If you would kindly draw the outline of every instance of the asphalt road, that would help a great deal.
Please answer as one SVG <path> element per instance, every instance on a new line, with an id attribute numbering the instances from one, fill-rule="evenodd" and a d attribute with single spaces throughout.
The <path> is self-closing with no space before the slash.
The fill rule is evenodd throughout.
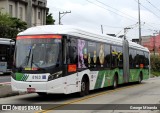
<path id="1" fill-rule="evenodd" d="M 0 75 L 0 83 L 7 82 L 11 82 L 11 76 L 9 75 Z"/>
<path id="2" fill-rule="evenodd" d="M 110 88 L 107 88 L 95 91 L 91 91 L 89 95 L 84 97 L 78 98 L 76 94 L 66 95 L 50 95 L 43 97 L 41 97 L 36 94 L 29 94 L 5 98 L 1 98 L 0 100 L 0 104 L 48 104 L 45 111 L 37 111 L 35 112 L 37 113 L 53 113 L 51 112 L 60 113 L 110 113 L 156 113 L 160 113 L 160 111 L 156 110 L 153 111 L 149 110 L 143 110 L 143 111 L 138 109 L 130 110 L 114 110 L 115 108 L 119 109 L 116 106 L 123 104 L 136 104 L 139 108 L 138 104 L 159 104 L 160 106 L 160 78 L 153 78 L 146 81 L 143 81 L 142 84 L 132 84 L 120 86 L 120 87 L 114 90 Z M 73 109 L 75 108 L 74 104 L 84 104 L 84 106 L 78 110 L 56 110 L 59 109 Z M 90 104 L 95 104 L 94 107 L 90 108 L 90 110 L 81 110 L 81 109 L 89 107 Z M 109 106 L 109 104 L 114 104 L 110 107 L 114 107 L 114 109 L 107 110 L 103 110 Z M 7 111 L 3 111 L 6 113 L 10 112 L 11 113 L 22 113 L 22 111 Z M 36 111 L 23 111 L 23 112 L 27 113 L 34 112 Z M 70 108 L 66 107 L 70 105 Z M 74 105 L 72 107 L 71 103 L 72 104 Z"/>

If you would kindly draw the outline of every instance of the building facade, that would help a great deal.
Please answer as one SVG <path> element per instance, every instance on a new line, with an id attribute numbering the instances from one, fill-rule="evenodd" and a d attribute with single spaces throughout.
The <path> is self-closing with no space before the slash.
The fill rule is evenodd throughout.
<path id="1" fill-rule="evenodd" d="M 151 54 L 153 54 L 160 55 L 160 34 L 159 34 L 155 36 L 150 35 L 148 36 L 142 36 L 142 46 L 147 47 L 149 50 Z M 132 39 L 132 42 L 139 43 L 139 39 Z"/>
<path id="2" fill-rule="evenodd" d="M 152 54 L 155 54 L 160 55 L 160 34 L 156 36 L 148 36 L 142 37 L 142 45 L 148 48 Z"/>
<path id="3" fill-rule="evenodd" d="M 0 12 L 4 13 L 8 13 L 11 17 L 15 17 L 20 19 L 26 22 L 27 22 L 28 27 L 40 25 L 45 25 L 46 23 L 46 14 L 48 10 L 47 5 L 47 0 L 0 0 Z"/>

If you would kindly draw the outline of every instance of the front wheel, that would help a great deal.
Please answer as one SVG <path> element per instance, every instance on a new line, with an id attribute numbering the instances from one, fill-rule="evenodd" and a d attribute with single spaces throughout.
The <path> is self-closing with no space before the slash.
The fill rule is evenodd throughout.
<path id="1" fill-rule="evenodd" d="M 83 77 L 81 84 L 81 91 L 79 95 L 82 97 L 89 94 L 89 82 L 86 82 L 88 81 L 84 78 Z"/>

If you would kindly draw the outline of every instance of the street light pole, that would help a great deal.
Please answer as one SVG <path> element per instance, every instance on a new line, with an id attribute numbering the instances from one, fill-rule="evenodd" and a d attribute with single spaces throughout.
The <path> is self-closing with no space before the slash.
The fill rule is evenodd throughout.
<path id="1" fill-rule="evenodd" d="M 141 21 L 140 8 L 140 4 L 139 0 L 138 1 L 138 17 L 139 23 L 138 21 L 139 25 L 139 44 L 141 45 L 142 44 L 141 31 Z"/>
<path id="2" fill-rule="evenodd" d="M 128 29 L 132 29 L 130 27 L 126 27 L 125 29 L 124 27 L 124 40 L 126 40 L 126 33 Z"/>
<path id="3" fill-rule="evenodd" d="M 71 11 L 69 12 L 67 11 L 66 12 L 62 12 L 63 13 L 59 12 L 59 25 L 61 25 L 61 20 L 64 15 L 68 13 L 71 13 Z M 62 14 L 63 14 L 63 15 Z M 61 16 L 62 15 L 62 16 Z"/>

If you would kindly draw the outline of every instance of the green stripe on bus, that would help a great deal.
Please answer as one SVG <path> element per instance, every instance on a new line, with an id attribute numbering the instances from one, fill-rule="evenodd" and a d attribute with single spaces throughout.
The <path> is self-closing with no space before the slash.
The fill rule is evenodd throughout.
<path id="1" fill-rule="evenodd" d="M 18 81 L 22 81 L 21 80 L 24 74 L 20 73 L 15 73 L 16 77 L 17 82 Z"/>

